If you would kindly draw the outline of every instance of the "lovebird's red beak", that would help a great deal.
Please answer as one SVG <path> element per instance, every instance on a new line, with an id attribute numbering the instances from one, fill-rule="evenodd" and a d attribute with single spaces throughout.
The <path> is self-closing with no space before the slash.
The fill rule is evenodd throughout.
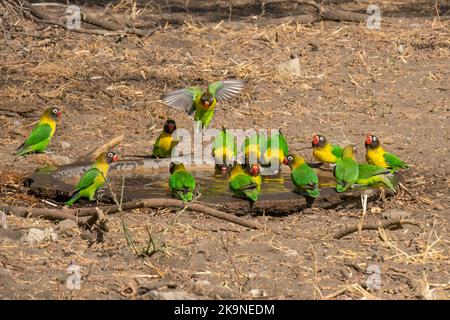
<path id="1" fill-rule="evenodd" d="M 62 112 L 60 111 L 57 112 L 57 117 L 60 118 L 61 118 L 62 114 Z"/>
<path id="2" fill-rule="evenodd" d="M 287 158 L 284 158 L 283 160 L 283 164 L 288 165 L 289 162 L 288 162 Z"/>
<path id="3" fill-rule="evenodd" d="M 316 134 L 313 138 L 313 145 L 318 145 L 319 141 L 319 138 Z"/>
<path id="4" fill-rule="evenodd" d="M 253 165 L 251 171 L 253 176 L 257 176 L 259 173 L 259 169 L 257 165 L 254 166 Z"/>
<path id="5" fill-rule="evenodd" d="M 113 159 L 113 162 L 119 161 L 119 159 L 118 155 L 114 155 L 112 161 Z"/>
<path id="6" fill-rule="evenodd" d="M 366 137 L 365 142 L 366 145 L 370 145 L 372 142 L 372 138 L 370 134 L 369 133 Z"/>
<path id="7" fill-rule="evenodd" d="M 203 103 L 204 107 L 208 108 L 210 105 L 209 101 L 206 101 Z"/>

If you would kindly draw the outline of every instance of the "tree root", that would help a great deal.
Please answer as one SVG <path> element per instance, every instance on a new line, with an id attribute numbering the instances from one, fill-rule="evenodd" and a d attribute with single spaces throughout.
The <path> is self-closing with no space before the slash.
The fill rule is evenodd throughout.
<path id="1" fill-rule="evenodd" d="M 370 223 L 362 225 L 361 231 L 362 230 L 377 230 L 380 228 L 388 228 L 394 226 L 400 226 L 406 224 L 413 225 L 418 227 L 422 229 L 421 225 L 418 223 L 414 221 L 410 220 L 404 220 L 399 219 L 395 220 L 387 221 L 383 223 L 377 222 L 379 223 Z M 333 237 L 335 239 L 340 239 L 346 236 L 355 232 L 358 232 L 359 230 L 358 226 L 351 226 L 334 234 Z"/>

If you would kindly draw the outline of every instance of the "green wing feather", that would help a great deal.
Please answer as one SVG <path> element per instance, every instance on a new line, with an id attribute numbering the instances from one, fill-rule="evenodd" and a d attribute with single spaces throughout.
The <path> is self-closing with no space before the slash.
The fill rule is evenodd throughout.
<path id="1" fill-rule="evenodd" d="M 390 174 L 390 170 L 380 167 L 368 164 L 358 164 L 358 179 L 366 179 L 371 177 L 374 176 L 382 174 Z"/>
<path id="2" fill-rule="evenodd" d="M 90 168 L 83 176 L 80 180 L 76 188 L 76 192 L 87 188 L 93 184 L 94 184 L 97 178 L 102 175 L 101 171 L 96 168 Z"/>
<path id="3" fill-rule="evenodd" d="M 259 196 L 258 185 L 253 181 L 249 175 L 243 174 L 239 174 L 231 179 L 229 183 L 229 188 L 233 191 L 234 195 L 241 197 L 245 197 L 253 201 L 257 200 Z"/>
<path id="4" fill-rule="evenodd" d="M 267 145 L 267 149 L 273 148 L 272 147 L 272 143 L 273 139 L 275 142 L 278 138 L 278 148 L 283 151 L 284 155 L 288 155 L 289 154 L 288 145 L 285 137 L 281 134 L 274 134 L 276 135 L 272 135 L 268 138 Z"/>
<path id="5" fill-rule="evenodd" d="M 332 151 L 331 151 L 334 156 L 338 158 L 342 158 L 343 152 L 343 148 L 341 146 L 337 145 L 332 145 L 331 148 L 332 146 Z"/>
<path id="6" fill-rule="evenodd" d="M 34 151 L 35 151 L 39 148 L 36 145 L 43 143 L 50 138 L 51 133 L 52 129 L 50 125 L 48 124 L 38 124 L 32 131 L 30 135 L 27 139 L 18 149 L 17 153 L 21 155 L 27 153 Z M 36 146 L 36 148 L 32 147 Z"/>
<path id="7" fill-rule="evenodd" d="M 337 181 L 336 191 L 341 192 L 345 191 L 349 188 L 354 184 L 358 177 L 358 165 L 353 159 L 349 158 L 341 158 L 337 163 L 334 170 L 334 174 Z"/>
<path id="8" fill-rule="evenodd" d="M 186 201 L 192 201 L 193 197 L 193 193 L 196 185 L 195 180 L 191 173 L 186 171 L 179 171 L 172 173 L 169 179 L 169 185 L 172 192 L 178 196 L 181 200 Z"/>
<path id="9" fill-rule="evenodd" d="M 313 169 L 306 164 L 302 164 L 301 166 L 293 170 L 291 176 L 293 184 L 297 187 L 295 188 L 305 192 L 309 195 L 316 198 L 319 194 L 318 183 L 318 178 L 316 174 Z"/>
<path id="10" fill-rule="evenodd" d="M 395 169 L 407 168 L 410 167 L 399 158 L 395 155 L 391 153 L 385 152 L 383 155 L 384 158 L 389 167 Z"/>
<path id="11" fill-rule="evenodd" d="M 202 90 L 196 86 L 187 88 L 175 90 L 164 95 L 163 95 L 162 99 L 164 103 L 172 107 L 186 111 L 190 116 L 194 112 L 195 108 L 194 107 L 194 103 L 197 98 L 202 95 Z"/>
<path id="12" fill-rule="evenodd" d="M 218 81 L 213 83 L 208 86 L 208 91 L 220 102 L 224 100 L 232 97 L 238 94 L 242 90 L 245 85 L 245 81 L 238 79 L 231 80 L 224 80 Z"/>

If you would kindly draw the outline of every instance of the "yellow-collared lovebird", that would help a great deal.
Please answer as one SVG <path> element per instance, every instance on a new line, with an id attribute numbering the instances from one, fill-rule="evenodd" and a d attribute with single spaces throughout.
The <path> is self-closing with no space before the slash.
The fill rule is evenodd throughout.
<path id="1" fill-rule="evenodd" d="M 168 105 L 175 108 L 185 110 L 190 116 L 195 110 L 194 119 L 196 121 L 201 121 L 203 129 L 204 128 L 208 127 L 213 117 L 215 107 L 217 102 L 221 102 L 238 94 L 242 90 L 245 85 L 245 80 L 232 79 L 228 80 L 223 80 L 215 82 L 209 85 L 206 91 L 202 91 L 199 87 L 192 87 L 176 90 L 163 95 L 162 100 Z"/>
<path id="2" fill-rule="evenodd" d="M 94 200 L 95 192 L 105 183 L 107 174 L 109 170 L 110 164 L 114 162 L 119 160 L 117 154 L 113 152 L 103 152 L 96 158 L 95 162 L 85 174 L 83 175 L 78 184 L 75 191 L 73 193 L 71 199 L 65 205 L 70 206 L 82 197 L 87 198 L 91 201 Z"/>
<path id="3" fill-rule="evenodd" d="M 232 165 L 236 159 L 237 155 L 237 146 L 235 136 L 228 132 L 223 127 L 222 129 L 214 140 L 212 144 L 212 150 L 211 154 L 214 159 L 216 169 L 226 172 Z"/>
<path id="4" fill-rule="evenodd" d="M 389 178 L 392 176 L 391 171 L 388 169 L 368 164 L 358 164 L 358 178 L 355 183 L 362 186 L 368 186 L 379 183 L 383 183 L 386 186 L 392 191 L 395 192 L 395 188 Z"/>
<path id="5" fill-rule="evenodd" d="M 176 124 L 174 120 L 168 119 L 165 123 L 163 128 L 163 132 L 159 136 L 156 141 L 154 145 L 152 153 L 152 157 L 157 158 L 166 158 L 171 157 L 172 149 L 180 142 L 173 139 L 173 134 L 176 129 Z"/>
<path id="6" fill-rule="evenodd" d="M 45 152 L 49 143 L 55 132 L 56 128 L 56 120 L 61 117 L 61 111 L 57 108 L 49 108 L 44 111 L 41 117 L 39 122 L 33 130 L 27 139 L 23 144 L 18 147 L 17 151 L 17 155 L 20 156 L 30 153 L 36 152 L 37 153 L 41 153 Z"/>
<path id="7" fill-rule="evenodd" d="M 262 166 L 270 166 L 274 163 L 280 166 L 289 152 L 288 149 L 288 145 L 286 139 L 281 132 L 276 134 L 272 134 L 267 141 L 267 147 L 263 153 L 261 157 L 261 162 Z"/>
<path id="8" fill-rule="evenodd" d="M 246 138 L 242 146 L 242 150 L 244 154 L 244 163 L 248 165 L 248 164 L 253 163 L 259 163 L 261 156 L 261 150 L 265 149 L 267 145 L 267 140 L 265 135 L 261 133 L 256 133 Z"/>
<path id="9" fill-rule="evenodd" d="M 356 147 L 353 145 L 346 145 L 343 150 L 343 155 L 341 159 L 337 160 L 336 165 L 334 169 L 334 176 L 337 182 L 336 187 L 336 192 L 344 192 L 349 188 L 353 186 L 357 179 L 359 174 L 358 165 L 356 161 Z"/>
<path id="10" fill-rule="evenodd" d="M 239 164 L 235 163 L 230 172 L 230 176 L 229 185 L 230 189 L 233 193 L 234 196 L 242 198 L 249 200 L 251 205 L 258 200 L 260 193 L 260 188 L 256 182 L 252 178 L 248 172 Z"/>
<path id="11" fill-rule="evenodd" d="M 196 185 L 195 180 L 192 174 L 187 171 L 183 163 L 179 163 L 171 162 L 170 165 L 170 173 L 169 184 L 172 195 L 184 201 L 193 201 L 193 194 L 195 190 Z"/>
<path id="12" fill-rule="evenodd" d="M 304 158 L 298 155 L 287 155 L 283 162 L 291 168 L 291 180 L 295 187 L 294 191 L 300 194 L 314 198 L 319 197 L 319 184 L 318 177 L 314 170 L 306 164 Z"/>
<path id="13" fill-rule="evenodd" d="M 410 167 L 394 154 L 387 152 L 381 147 L 380 141 L 378 137 L 374 135 L 368 134 L 365 139 L 366 155 L 366 159 L 369 164 L 381 167 L 390 169 L 394 172 L 401 169 Z"/>
<path id="14" fill-rule="evenodd" d="M 342 157 L 343 148 L 337 145 L 333 145 L 328 142 L 324 136 L 320 135 L 314 135 L 312 141 L 313 157 L 318 161 L 322 163 L 336 163 L 337 160 Z"/>

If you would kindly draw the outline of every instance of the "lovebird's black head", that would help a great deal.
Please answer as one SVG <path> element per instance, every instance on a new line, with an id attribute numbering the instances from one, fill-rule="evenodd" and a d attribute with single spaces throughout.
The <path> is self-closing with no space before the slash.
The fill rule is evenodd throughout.
<path id="1" fill-rule="evenodd" d="M 114 152 L 110 152 L 106 153 L 105 157 L 105 161 L 109 164 L 110 164 L 119 160 L 119 159 L 118 155 Z"/>
<path id="2" fill-rule="evenodd" d="M 58 108 L 54 107 L 44 110 L 43 117 L 47 117 L 52 119 L 55 120 L 56 120 L 61 117 L 62 113 Z"/>
<path id="3" fill-rule="evenodd" d="M 208 108 L 212 105 L 214 100 L 214 96 L 208 91 L 204 93 L 203 94 L 201 97 L 201 102 L 204 108 Z"/>
<path id="4" fill-rule="evenodd" d="M 163 129 L 165 133 L 172 134 L 176 129 L 176 124 L 174 120 L 170 119 L 168 119 L 165 123 Z"/>
<path id="5" fill-rule="evenodd" d="M 380 142 L 377 136 L 368 134 L 366 137 L 365 142 L 365 146 L 366 148 L 370 148 L 372 149 L 377 148 L 380 144 Z"/>
<path id="6" fill-rule="evenodd" d="M 313 138 L 312 143 L 312 147 L 324 147 L 327 142 L 326 138 L 324 136 L 320 135 L 314 135 Z"/>

